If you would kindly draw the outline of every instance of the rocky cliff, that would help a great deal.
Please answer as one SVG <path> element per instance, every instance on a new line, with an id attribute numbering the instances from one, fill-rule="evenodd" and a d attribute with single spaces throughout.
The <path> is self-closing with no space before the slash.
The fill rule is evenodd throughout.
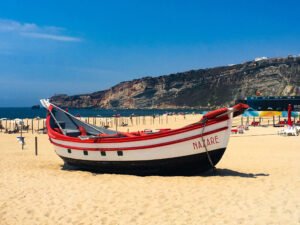
<path id="1" fill-rule="evenodd" d="M 286 58 L 261 59 L 257 61 L 251 61 L 240 64 L 206 69 L 193 70 L 185 72 L 155 77 L 146 77 L 129 81 L 122 82 L 109 89 L 89 94 L 69 96 L 65 95 L 58 95 L 51 97 L 51 101 L 60 106 L 80 108 L 85 107 L 116 108 L 212 108 L 234 104 L 235 100 L 243 97 L 255 95 L 259 93 L 263 96 L 289 96 L 300 95 L 300 57 L 294 57 L 290 56 Z"/>

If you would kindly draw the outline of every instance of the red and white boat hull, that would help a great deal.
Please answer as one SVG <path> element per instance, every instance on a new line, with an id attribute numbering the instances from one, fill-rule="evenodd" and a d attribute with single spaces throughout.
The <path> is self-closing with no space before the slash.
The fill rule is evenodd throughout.
<path id="1" fill-rule="evenodd" d="M 66 164 L 89 170 L 113 173 L 156 174 L 171 173 L 169 172 L 183 173 L 187 171 L 197 172 L 207 170 L 214 167 L 218 163 L 226 149 L 229 140 L 233 116 L 235 116 L 242 112 L 247 107 L 243 105 L 237 105 L 230 109 L 224 108 L 210 112 L 204 116 L 202 120 L 197 123 L 178 129 L 149 134 L 141 133 L 118 133 L 110 136 L 106 133 L 97 135 L 90 131 L 82 133 L 82 126 L 85 126 L 87 130 L 96 128 L 77 120 L 68 113 L 53 105 L 47 105 L 49 113 L 47 117 L 47 126 L 49 138 L 51 142 L 55 147 L 56 153 L 64 160 Z M 61 121 L 56 120 L 54 114 L 60 119 L 65 121 L 67 128 L 62 128 Z M 67 131 L 72 131 L 72 134 L 68 134 Z M 59 132 L 58 126 L 63 132 Z M 52 112 L 54 106 L 56 111 Z"/>
<path id="2" fill-rule="evenodd" d="M 50 138 L 51 142 L 55 145 L 55 151 L 64 161 L 72 165 L 78 165 L 98 170 L 105 169 L 110 171 L 114 168 L 109 167 L 109 164 L 117 170 L 129 172 L 126 168 L 130 170 L 139 170 L 139 167 L 144 167 L 150 163 L 153 168 L 149 169 L 153 173 L 156 166 L 158 170 L 169 170 L 176 166 L 183 170 L 182 166 L 173 164 L 179 164 L 179 161 L 195 161 L 196 165 L 192 165 L 197 168 L 204 170 L 211 167 L 206 151 L 213 155 L 212 160 L 216 164 L 222 156 L 227 146 L 230 134 L 231 118 L 230 119 L 205 127 L 203 133 L 203 128 L 193 129 L 189 131 L 165 137 L 159 137 L 154 139 L 142 141 L 132 141 L 117 143 L 100 143 L 89 143 L 75 142 Z M 154 165 L 161 164 L 165 164 L 165 169 Z M 192 166 L 185 162 L 186 166 Z M 138 168 L 132 168 L 134 164 Z"/>

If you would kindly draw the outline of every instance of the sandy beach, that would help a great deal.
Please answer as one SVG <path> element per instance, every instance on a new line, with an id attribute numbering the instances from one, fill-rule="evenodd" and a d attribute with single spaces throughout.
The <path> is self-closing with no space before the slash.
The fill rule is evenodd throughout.
<path id="1" fill-rule="evenodd" d="M 99 174 L 83 171 L 68 170 L 63 168 L 63 162 L 55 153 L 47 135 L 29 132 L 23 133 L 26 144 L 23 151 L 16 138 L 19 134 L 10 134 L 0 133 L 0 225 L 65 224 L 108 224 L 112 225 L 121 224 L 240 224 L 300 224 L 300 136 L 286 137 L 276 135 L 281 128 L 268 127 L 252 127 L 243 134 L 233 134 L 230 139 L 228 147 L 222 159 L 218 165 L 216 174 L 210 172 L 193 176 L 151 176 L 143 177 L 127 175 Z M 199 115 L 187 115 L 185 118 L 181 116 L 169 116 L 167 120 L 159 121 L 150 117 L 145 118 L 145 122 L 131 124 L 128 118 L 123 120 L 129 124 L 125 127 L 118 127 L 119 130 L 127 131 L 140 130 L 147 128 L 176 128 L 199 120 Z M 38 136 L 38 157 L 34 151 L 34 136 Z M 236 117 L 235 124 L 239 124 L 241 119 Z M 33 122 L 37 130 L 37 120 Z"/>

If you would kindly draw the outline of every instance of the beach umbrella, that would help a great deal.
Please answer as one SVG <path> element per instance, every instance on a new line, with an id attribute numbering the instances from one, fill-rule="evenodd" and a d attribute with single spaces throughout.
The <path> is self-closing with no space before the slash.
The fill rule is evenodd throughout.
<path id="1" fill-rule="evenodd" d="M 292 107 L 290 103 L 288 106 L 288 123 L 287 121 L 288 126 L 292 126 L 292 120 L 291 119 Z"/>

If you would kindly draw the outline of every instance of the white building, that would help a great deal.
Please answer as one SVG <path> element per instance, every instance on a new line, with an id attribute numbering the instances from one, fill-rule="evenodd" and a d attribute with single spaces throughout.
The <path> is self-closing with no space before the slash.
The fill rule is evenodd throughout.
<path id="1" fill-rule="evenodd" d="M 264 57 L 258 57 L 254 59 L 255 62 L 268 59 L 269 58 L 262 56 Z"/>

